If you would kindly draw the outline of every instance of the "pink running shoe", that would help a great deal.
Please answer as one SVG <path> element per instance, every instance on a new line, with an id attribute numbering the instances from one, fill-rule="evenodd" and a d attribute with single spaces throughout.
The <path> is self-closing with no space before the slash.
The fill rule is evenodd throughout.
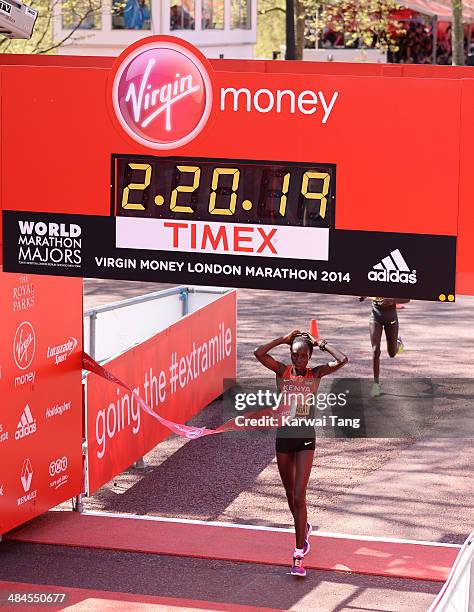
<path id="1" fill-rule="evenodd" d="M 307 521 L 303 551 L 303 556 L 305 556 L 309 553 L 311 546 L 310 548 L 309 536 L 311 535 L 312 531 L 312 525 L 308 522 Z"/>
<path id="2" fill-rule="evenodd" d="M 303 557 L 294 557 L 293 559 L 293 563 L 291 571 L 291 575 L 302 577 L 306 576 L 306 571 L 303 565 Z"/>

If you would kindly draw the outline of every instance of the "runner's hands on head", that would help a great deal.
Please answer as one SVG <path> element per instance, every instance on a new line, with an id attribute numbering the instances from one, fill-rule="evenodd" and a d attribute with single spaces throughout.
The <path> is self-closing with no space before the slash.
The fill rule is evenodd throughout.
<path id="1" fill-rule="evenodd" d="M 305 332 L 303 335 L 307 336 L 310 340 L 312 343 L 314 347 L 319 347 L 322 342 L 326 342 L 324 339 L 320 338 L 315 339 L 309 332 Z"/>
<path id="2" fill-rule="evenodd" d="M 302 334 L 302 332 L 298 330 L 292 330 L 292 331 L 286 334 L 283 338 L 284 342 L 289 345 L 291 346 L 292 343 L 296 336 L 298 336 Z"/>

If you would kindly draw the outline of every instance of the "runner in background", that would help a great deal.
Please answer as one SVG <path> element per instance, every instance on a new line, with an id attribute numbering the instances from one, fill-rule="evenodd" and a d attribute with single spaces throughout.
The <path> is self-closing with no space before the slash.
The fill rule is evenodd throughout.
<path id="1" fill-rule="evenodd" d="M 309 334 L 295 330 L 254 350 L 254 355 L 262 364 L 276 374 L 277 386 L 280 393 L 297 395 L 299 402 L 292 406 L 292 425 L 278 427 L 276 437 L 276 452 L 278 469 L 285 489 L 289 507 L 294 519 L 296 539 L 296 546 L 293 554 L 292 575 L 305 576 L 306 572 L 303 566 L 303 558 L 310 550 L 309 536 L 312 530 L 311 524 L 307 521 L 306 490 L 312 466 L 315 447 L 315 427 L 307 424 L 298 424 L 298 419 L 314 419 L 315 405 L 314 396 L 317 392 L 320 380 L 324 376 L 333 373 L 348 362 L 346 355 L 329 345 L 326 340 L 315 339 Z M 310 368 L 308 366 L 314 346 L 318 346 L 320 350 L 328 352 L 334 359 L 326 364 Z M 271 349 L 283 344 L 290 345 L 291 364 L 287 365 L 276 360 L 268 354 Z M 309 396 L 313 396 L 313 401 L 308 400 Z"/>
<path id="2" fill-rule="evenodd" d="M 404 346 L 401 338 L 399 335 L 399 325 L 396 305 L 401 304 L 408 303 L 410 299 L 399 299 L 379 297 L 372 297 L 372 309 L 369 324 L 370 337 L 372 348 L 372 359 L 374 382 L 370 393 L 372 397 L 378 397 L 381 393 L 380 380 L 379 376 L 380 372 L 380 360 L 382 331 L 385 331 L 388 355 L 392 358 L 404 351 Z M 365 295 L 358 298 L 361 302 L 365 300 Z"/>

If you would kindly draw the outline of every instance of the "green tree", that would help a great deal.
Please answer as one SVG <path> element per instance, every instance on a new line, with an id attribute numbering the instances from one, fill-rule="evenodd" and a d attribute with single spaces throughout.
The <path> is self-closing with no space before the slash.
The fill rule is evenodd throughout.
<path id="1" fill-rule="evenodd" d="M 401 23 L 391 17 L 392 11 L 400 8 L 399 3 L 395 0 L 293 0 L 294 6 L 296 37 L 295 58 L 301 60 L 305 41 L 314 41 L 320 31 L 326 26 L 330 26 L 333 30 L 343 32 L 347 46 L 358 42 L 360 47 L 374 47 L 383 50 L 391 49 L 395 52 L 398 48 L 398 38 L 405 31 Z M 286 0 L 276 0 L 276 3 L 269 0 L 259 0 L 259 14 L 257 52 L 257 57 L 271 57 L 271 50 L 275 50 L 285 43 L 285 12 Z"/>
<path id="2" fill-rule="evenodd" d="M 102 0 L 52 0 L 26 0 L 26 4 L 39 12 L 31 39 L 27 40 L 2 38 L 0 42 L 0 53 L 14 53 L 37 54 L 52 53 L 59 47 L 71 39 L 84 38 L 88 36 L 87 32 L 95 20 L 101 20 Z M 53 25 L 56 20 L 61 21 L 65 30 L 64 36 L 58 40 L 53 40 Z"/>
<path id="3" fill-rule="evenodd" d="M 294 9 L 295 13 L 295 29 L 296 33 L 295 40 L 296 44 L 295 51 L 295 59 L 299 60 L 303 60 L 303 51 L 305 43 L 306 15 L 305 7 L 302 0 L 295 0 L 295 5 Z"/>
<path id="4" fill-rule="evenodd" d="M 392 17 L 392 12 L 401 8 L 399 3 L 395 0 L 329 0 L 325 2 L 318 0 L 301 0 L 306 8 L 307 22 L 311 23 L 311 29 L 318 32 L 325 26 L 331 26 L 332 29 L 343 33 L 346 45 L 351 46 L 357 42 L 359 46 L 369 48 L 374 47 L 385 51 L 389 49 L 393 51 L 398 50 L 398 37 L 405 32 L 401 23 Z"/>
<path id="5" fill-rule="evenodd" d="M 285 45 L 285 0 L 258 0 L 257 42 L 255 52 L 257 58 L 272 59 L 272 52 L 279 52 L 281 45 Z"/>

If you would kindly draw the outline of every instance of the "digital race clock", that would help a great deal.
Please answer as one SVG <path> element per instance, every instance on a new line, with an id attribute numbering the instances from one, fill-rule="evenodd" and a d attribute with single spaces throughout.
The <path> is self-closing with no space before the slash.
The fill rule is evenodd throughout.
<path id="1" fill-rule="evenodd" d="M 327 228 L 334 227 L 336 165 L 320 163 L 260 162 L 254 161 L 168 157 L 150 157 L 113 155 L 112 160 L 112 203 L 114 214 L 118 216 L 227 223 L 299 226 Z"/>

